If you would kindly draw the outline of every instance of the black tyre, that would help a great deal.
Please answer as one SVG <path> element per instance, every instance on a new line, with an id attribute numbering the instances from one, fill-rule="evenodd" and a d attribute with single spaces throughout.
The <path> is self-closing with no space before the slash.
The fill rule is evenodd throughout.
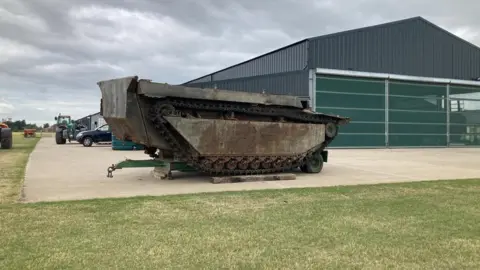
<path id="1" fill-rule="evenodd" d="M 11 129 L 1 129 L 0 137 L 0 141 L 1 149 L 11 149 L 13 145 L 13 138 L 12 134 Z"/>
<path id="2" fill-rule="evenodd" d="M 322 171 L 324 162 L 323 158 L 320 151 L 313 153 L 311 160 L 310 158 L 305 165 L 300 166 L 301 171 L 305 173 L 319 173 Z"/>
<path id="3" fill-rule="evenodd" d="M 66 139 L 62 137 L 62 133 L 63 133 L 62 131 L 58 131 L 55 136 L 56 144 L 66 144 Z"/>
<path id="4" fill-rule="evenodd" d="M 84 137 L 82 141 L 82 143 L 84 147 L 88 147 L 92 146 L 93 142 L 93 139 L 91 137 L 87 136 L 88 137 Z"/>

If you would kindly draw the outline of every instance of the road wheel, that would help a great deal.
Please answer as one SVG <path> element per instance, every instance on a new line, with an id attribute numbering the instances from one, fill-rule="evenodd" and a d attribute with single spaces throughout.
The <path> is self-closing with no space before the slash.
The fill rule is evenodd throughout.
<path id="1" fill-rule="evenodd" d="M 300 166 L 300 170 L 304 173 L 308 173 L 307 172 L 306 164 Z"/>
<path id="2" fill-rule="evenodd" d="M 324 161 L 320 151 L 316 151 L 312 156 L 307 162 L 306 164 L 300 167 L 301 171 L 307 173 L 320 173 L 323 168 L 323 165 Z"/>
<path id="3" fill-rule="evenodd" d="M 325 127 L 325 133 L 326 137 L 327 137 L 331 139 L 337 136 L 338 132 L 338 128 L 336 124 L 332 123 L 327 123 Z"/>
<path id="4" fill-rule="evenodd" d="M 92 146 L 93 143 L 93 139 L 90 137 L 86 137 L 84 138 L 82 143 L 84 147 L 88 147 Z"/>

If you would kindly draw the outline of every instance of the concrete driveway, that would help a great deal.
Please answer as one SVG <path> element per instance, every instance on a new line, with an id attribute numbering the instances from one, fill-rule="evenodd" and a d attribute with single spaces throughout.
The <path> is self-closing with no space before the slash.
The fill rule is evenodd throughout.
<path id="1" fill-rule="evenodd" d="M 87 148 L 77 144 L 55 145 L 53 138 L 42 138 L 33 152 L 27 167 L 23 200 L 27 202 L 44 201 L 71 200 L 108 197 L 118 197 L 224 191 L 281 188 L 332 186 L 429 180 L 469 178 L 480 178 L 480 168 L 478 161 L 480 154 L 480 148 L 423 149 L 393 150 L 355 150 L 331 149 L 329 159 L 320 174 L 310 175 L 298 173 L 297 180 L 219 184 L 211 184 L 208 178 L 185 173 L 174 173 L 175 180 L 158 180 L 151 175 L 152 168 L 126 169 L 114 171 L 114 178 L 107 178 L 107 167 L 126 158 L 135 159 L 149 158 L 141 151 L 114 151 L 108 146 L 94 146 Z"/>

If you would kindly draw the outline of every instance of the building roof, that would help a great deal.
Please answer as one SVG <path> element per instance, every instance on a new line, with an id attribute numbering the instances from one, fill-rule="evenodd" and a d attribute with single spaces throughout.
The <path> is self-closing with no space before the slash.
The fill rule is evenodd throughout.
<path id="1" fill-rule="evenodd" d="M 376 28 L 382 28 L 391 26 L 408 22 L 413 22 L 417 21 L 425 23 L 451 36 L 480 50 L 480 48 L 474 44 L 468 41 L 457 36 L 443 28 L 431 22 L 420 16 L 418 16 L 409 18 L 380 24 L 369 26 L 348 30 L 319 36 L 309 38 L 306 40 L 313 40 L 326 38 L 341 35 L 357 32 L 364 31 Z"/>
<path id="2" fill-rule="evenodd" d="M 268 55 L 273 54 L 275 53 L 294 46 L 309 40 L 309 38 L 307 38 L 296 42 L 280 48 L 276 49 L 247 60 L 231 66 L 225 68 L 208 74 L 200 77 L 196 78 L 184 83 L 185 84 L 187 84 L 207 76 L 213 75 L 220 72 L 227 70 L 234 67 L 242 65 L 246 63 L 250 62 Z"/>
<path id="3" fill-rule="evenodd" d="M 413 17 L 394 21 L 375 25 L 358 28 L 324 35 L 307 38 L 301 40 L 296 42 L 272 51 L 263 54 L 258 56 L 239 63 L 194 79 L 188 81 L 182 84 L 187 84 L 192 83 L 196 81 L 205 77 L 211 76 L 226 70 L 251 62 L 268 55 L 274 54 L 278 52 L 297 45 L 301 43 L 306 42 L 338 36 L 364 31 L 376 28 L 380 28 L 389 27 L 394 25 L 401 24 L 409 22 L 422 22 L 431 26 L 447 35 L 451 36 L 460 41 L 471 46 L 480 51 L 480 47 L 477 46 L 465 40 L 442 28 L 436 25 L 420 16 Z"/>
<path id="4" fill-rule="evenodd" d="M 99 115 L 100 113 L 101 112 L 96 112 L 98 113 L 95 113 L 82 117 L 78 119 L 77 118 L 77 122 L 79 120 L 87 119 L 85 118 L 91 117 L 95 115 Z"/>

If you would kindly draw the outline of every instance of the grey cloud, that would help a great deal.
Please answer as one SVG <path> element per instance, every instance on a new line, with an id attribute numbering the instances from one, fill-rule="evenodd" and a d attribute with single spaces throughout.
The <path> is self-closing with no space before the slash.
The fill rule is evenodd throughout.
<path id="1" fill-rule="evenodd" d="M 3 54 L 0 60 L 0 94 L 3 98 L 0 102 L 14 108 L 8 115 L 0 113 L 0 117 L 9 116 L 38 122 L 51 121 L 57 112 L 68 113 L 78 117 L 98 111 L 100 94 L 95 82 L 117 76 L 136 75 L 158 81 L 172 83 L 180 83 L 253 57 L 304 38 L 421 15 L 448 30 L 462 34 L 475 44 L 480 45 L 478 11 L 480 7 L 480 2 L 464 0 L 450 1 L 445 0 L 405 1 L 382 0 L 307 0 L 303 1 L 289 0 L 238 0 L 128 0 L 124 1 L 108 0 L 99 1 L 87 0 L 44 0 L 40 1 L 2 0 L 0 4 L 0 50 Z M 17 50 L 15 56 L 8 53 Z M 16 45 L 7 49 L 9 43 Z"/>

